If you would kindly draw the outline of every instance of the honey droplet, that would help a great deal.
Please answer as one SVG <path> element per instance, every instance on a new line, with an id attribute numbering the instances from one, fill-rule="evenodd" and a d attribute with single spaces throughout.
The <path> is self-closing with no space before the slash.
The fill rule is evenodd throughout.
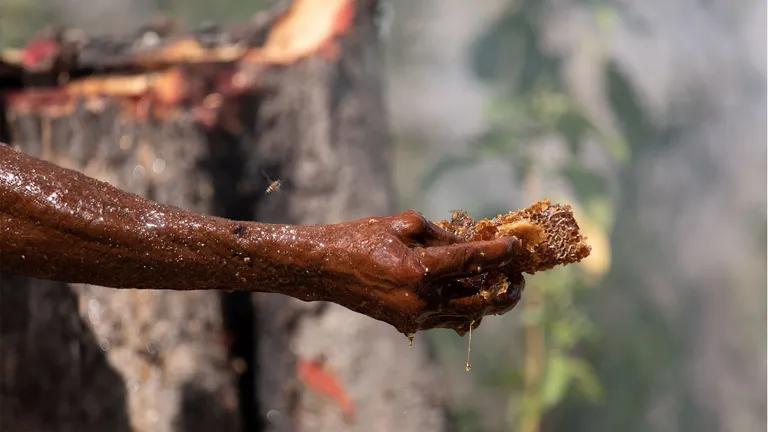
<path id="1" fill-rule="evenodd" d="M 409 347 L 412 348 L 413 348 L 414 344 L 415 333 L 408 333 L 406 335 L 409 341 Z"/>
<path id="2" fill-rule="evenodd" d="M 468 334 L 467 357 L 465 365 L 465 371 L 468 372 L 471 370 L 471 352 L 472 332 L 472 328 L 474 324 L 475 320 L 472 320 L 470 323 Z"/>

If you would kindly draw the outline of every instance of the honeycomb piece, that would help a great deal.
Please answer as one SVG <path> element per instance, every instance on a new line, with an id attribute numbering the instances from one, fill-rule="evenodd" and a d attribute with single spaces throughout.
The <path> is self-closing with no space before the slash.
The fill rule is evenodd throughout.
<path id="1" fill-rule="evenodd" d="M 512 236 L 521 240 L 522 250 L 504 270 L 531 273 L 546 270 L 558 265 L 563 265 L 580 261 L 590 254 L 590 246 L 585 243 L 586 239 L 580 232 L 571 207 L 567 205 L 553 204 L 546 200 L 540 201 L 525 209 L 500 215 L 494 218 L 475 221 L 464 211 L 455 211 L 450 221 L 436 222 L 439 226 L 457 235 L 466 241 L 483 240 Z"/>

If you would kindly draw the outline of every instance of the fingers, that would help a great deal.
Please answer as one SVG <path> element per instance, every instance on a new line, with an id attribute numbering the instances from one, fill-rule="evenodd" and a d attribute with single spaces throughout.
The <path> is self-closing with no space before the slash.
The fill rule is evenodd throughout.
<path id="1" fill-rule="evenodd" d="M 492 290 L 484 294 L 477 291 L 474 282 L 470 282 L 466 279 L 462 280 L 450 279 L 438 283 L 435 290 L 429 292 L 425 298 L 428 304 L 427 309 L 432 312 L 426 313 L 420 323 L 420 329 L 427 329 L 437 327 L 455 329 L 460 335 L 467 331 L 470 323 L 474 323 L 473 328 L 485 315 L 499 315 L 507 312 L 519 303 L 525 283 L 522 273 L 509 273 L 499 277 L 506 277 L 505 289 Z M 470 289 L 475 291 L 472 295 L 455 295 L 466 290 L 465 284 L 471 285 Z M 493 284 L 498 283 L 492 280 L 483 282 Z M 471 279 L 477 281 L 477 277 Z"/>
<path id="2" fill-rule="evenodd" d="M 447 277 L 469 276 L 497 268 L 506 264 L 519 253 L 521 246 L 521 241 L 514 237 L 509 237 L 492 240 L 471 242 L 423 248 L 418 248 L 414 251 L 425 269 L 426 279 L 431 280 Z"/>
<path id="3" fill-rule="evenodd" d="M 423 232 L 419 235 L 412 237 L 416 241 L 425 246 L 436 246 L 449 245 L 461 242 L 462 240 L 454 234 L 439 227 L 431 222 L 427 222 L 423 229 Z"/>
<path id="4" fill-rule="evenodd" d="M 402 237 L 424 246 L 433 246 L 448 245 L 460 242 L 460 238 L 454 234 L 441 228 L 429 221 L 416 211 L 410 210 L 396 217 L 392 224 L 393 229 Z"/>

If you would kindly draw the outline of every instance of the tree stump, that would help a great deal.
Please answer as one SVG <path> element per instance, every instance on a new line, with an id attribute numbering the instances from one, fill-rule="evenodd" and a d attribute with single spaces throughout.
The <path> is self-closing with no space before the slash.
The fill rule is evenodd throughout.
<path id="1" fill-rule="evenodd" d="M 153 28 L 144 29 L 131 40 L 90 39 L 68 31 L 31 43 L 16 62 L 0 58 L 3 98 L 0 137 L 28 153 L 87 174 L 159 202 L 226 217 L 288 223 L 327 223 L 390 212 L 389 151 L 381 91 L 380 55 L 374 21 L 376 1 L 298 0 L 235 31 L 169 35 Z M 112 289 L 32 280 L 3 275 L 0 290 L 2 397 L 0 424 L 4 430 L 99 430 L 178 431 L 213 430 L 442 430 L 441 402 L 423 344 L 409 350 L 407 339 L 388 326 L 329 303 L 305 303 L 277 295 L 221 294 L 207 291 L 175 292 Z M 269 182 L 282 180 L 279 192 L 265 194 Z M 36 57 L 29 50 L 47 44 L 54 48 Z"/>

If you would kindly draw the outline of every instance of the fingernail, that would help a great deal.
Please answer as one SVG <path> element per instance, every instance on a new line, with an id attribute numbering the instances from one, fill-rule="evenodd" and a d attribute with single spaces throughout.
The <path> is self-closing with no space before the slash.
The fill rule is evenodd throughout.
<path id="1" fill-rule="evenodd" d="M 516 251 L 519 247 L 521 243 L 519 239 L 515 237 L 508 237 L 507 240 L 507 248 L 509 252 Z"/>
<path id="2" fill-rule="evenodd" d="M 510 284 L 510 286 L 507 291 L 507 294 L 510 300 L 519 301 L 521 297 L 523 291 L 525 287 L 525 281 L 524 277 L 520 274 L 516 276 L 508 276 L 508 280 Z"/>

